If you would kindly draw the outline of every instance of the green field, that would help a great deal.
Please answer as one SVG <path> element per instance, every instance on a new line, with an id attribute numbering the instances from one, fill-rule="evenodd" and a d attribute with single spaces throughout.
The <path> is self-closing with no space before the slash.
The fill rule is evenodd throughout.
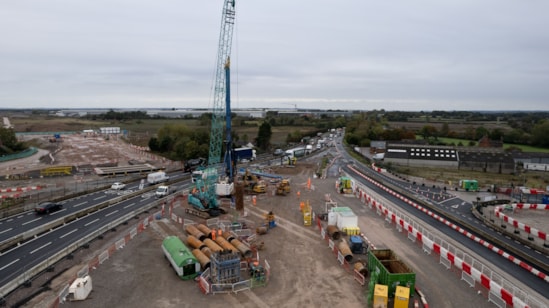
<path id="1" fill-rule="evenodd" d="M 68 118 L 53 116 L 33 115 L 25 117 L 13 117 L 9 119 L 17 132 L 56 132 L 79 131 L 87 129 L 92 129 L 97 130 L 101 127 L 118 127 L 128 132 L 128 137 L 131 142 L 138 145 L 144 146 L 148 145 L 150 138 L 156 135 L 157 131 L 165 125 L 172 124 L 181 124 L 185 125 L 193 130 L 209 130 L 208 126 L 203 124 L 199 119 L 155 119 L 116 121 L 90 120 L 78 118 Z M 298 131 L 304 136 L 315 133 L 318 130 L 313 126 L 275 126 L 271 128 L 272 132 L 271 143 L 274 147 L 285 147 L 286 141 L 288 135 Z M 237 125 L 239 121 L 233 121 L 233 131 L 238 137 L 240 141 L 254 142 L 254 139 L 257 137 L 260 121 L 251 122 L 249 121 L 245 122 L 246 125 Z"/>

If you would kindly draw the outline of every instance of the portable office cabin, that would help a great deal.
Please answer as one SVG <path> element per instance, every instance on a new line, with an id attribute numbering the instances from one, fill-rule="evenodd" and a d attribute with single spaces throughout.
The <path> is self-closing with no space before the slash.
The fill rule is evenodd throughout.
<path id="1" fill-rule="evenodd" d="M 354 213 L 351 208 L 347 207 L 332 207 L 328 213 L 328 225 L 336 225 L 339 230 L 347 232 L 347 229 L 358 228 L 358 217 Z"/>
<path id="2" fill-rule="evenodd" d="M 459 186 L 467 191 L 478 191 L 478 181 L 476 180 L 460 180 L 459 182 Z"/>
<path id="3" fill-rule="evenodd" d="M 184 280 L 192 279 L 196 277 L 200 272 L 201 266 L 199 262 L 192 253 L 192 251 L 176 236 L 168 236 L 163 240 L 162 245 L 162 250 L 179 277 Z"/>

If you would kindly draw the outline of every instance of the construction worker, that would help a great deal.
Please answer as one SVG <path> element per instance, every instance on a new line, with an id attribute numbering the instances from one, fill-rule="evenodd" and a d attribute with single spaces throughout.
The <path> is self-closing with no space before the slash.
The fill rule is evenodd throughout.
<path id="1" fill-rule="evenodd" d="M 212 229 L 211 234 L 211 239 L 215 241 L 216 237 L 216 230 L 214 229 Z"/>
<path id="2" fill-rule="evenodd" d="M 298 201 L 300 198 L 300 193 L 301 195 L 300 191 L 297 191 L 297 195 Z"/>
<path id="3" fill-rule="evenodd" d="M 217 232 L 219 237 L 221 237 L 223 232 L 222 229 L 218 229 L 218 231 Z"/>

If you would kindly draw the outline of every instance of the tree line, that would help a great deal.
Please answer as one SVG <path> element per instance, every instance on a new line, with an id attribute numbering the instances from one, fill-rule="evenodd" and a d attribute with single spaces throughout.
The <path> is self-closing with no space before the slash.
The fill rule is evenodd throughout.
<path id="1" fill-rule="evenodd" d="M 368 146 L 372 140 L 396 141 L 406 139 L 415 139 L 416 134 L 433 143 L 441 143 L 438 138 L 443 137 L 463 139 L 475 142 L 485 136 L 493 140 L 499 140 L 509 144 L 518 144 L 549 148 L 549 112 L 484 113 L 463 111 L 448 112 L 444 111 L 436 112 L 388 112 L 376 110 L 355 115 L 347 121 L 346 140 L 351 145 Z M 413 129 L 405 123 L 424 123 L 420 129 Z M 500 124 L 495 128 L 487 127 L 490 122 Z M 395 127 L 394 122 L 399 122 L 399 126 Z"/>
<path id="2" fill-rule="evenodd" d="M 183 124 L 169 124 L 165 125 L 157 132 L 156 136 L 150 138 L 148 145 L 151 150 L 171 159 L 172 160 L 184 161 L 195 158 L 202 157 L 208 157 L 209 153 L 210 135 L 210 129 L 208 125 L 200 128 L 189 128 L 187 125 Z M 262 150 L 269 150 L 272 133 L 270 124 L 264 120 L 259 127 L 257 135 L 254 140 L 256 147 Z M 233 141 L 238 141 L 239 137 L 233 130 L 231 137 Z"/>

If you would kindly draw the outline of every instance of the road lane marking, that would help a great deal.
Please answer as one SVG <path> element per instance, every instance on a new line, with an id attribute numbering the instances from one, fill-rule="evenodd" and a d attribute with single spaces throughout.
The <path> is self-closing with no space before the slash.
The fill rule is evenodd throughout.
<path id="1" fill-rule="evenodd" d="M 33 220 L 23 223 L 21 224 L 24 225 L 25 225 L 36 221 L 42 219 L 42 217 L 38 217 L 40 218 L 37 218 Z"/>
<path id="2" fill-rule="evenodd" d="M 58 238 L 63 238 L 77 231 L 79 229 L 75 229 L 71 231 L 67 233 L 66 233 Z"/>
<path id="3" fill-rule="evenodd" d="M 90 225 L 100 220 L 99 218 L 96 219 L 84 225 L 86 226 Z"/>
<path id="4" fill-rule="evenodd" d="M 51 244 L 53 242 L 49 242 L 45 244 L 34 250 L 29 253 L 32 254 L 41 249 Z"/>
<path id="5" fill-rule="evenodd" d="M 84 202 L 79 203 L 73 206 L 73 207 L 77 207 L 81 205 L 83 205 L 87 203 L 88 203 L 88 201 L 84 201 Z"/>
<path id="6" fill-rule="evenodd" d="M 132 203 L 128 205 L 123 207 L 125 209 L 130 207 L 136 204 L 134 203 Z"/>
<path id="7" fill-rule="evenodd" d="M 102 195 L 98 197 L 93 199 L 94 201 L 108 197 L 106 195 Z"/>
<path id="8" fill-rule="evenodd" d="M 4 266 L 0 268 L 0 272 L 1 271 L 10 266 L 19 261 L 20 260 L 19 258 L 15 260 Z"/>
<path id="9" fill-rule="evenodd" d="M 10 228 L 2 231 L 0 231 L 0 234 L 7 232 L 13 229 L 14 228 Z"/>
<path id="10" fill-rule="evenodd" d="M 116 210 L 114 211 L 109 213 L 104 216 L 107 217 L 118 212 L 118 210 Z"/>
<path id="11" fill-rule="evenodd" d="M 55 215 L 64 211 L 66 211 L 66 209 L 65 208 L 61 209 L 61 210 L 50 213 L 49 215 Z"/>

